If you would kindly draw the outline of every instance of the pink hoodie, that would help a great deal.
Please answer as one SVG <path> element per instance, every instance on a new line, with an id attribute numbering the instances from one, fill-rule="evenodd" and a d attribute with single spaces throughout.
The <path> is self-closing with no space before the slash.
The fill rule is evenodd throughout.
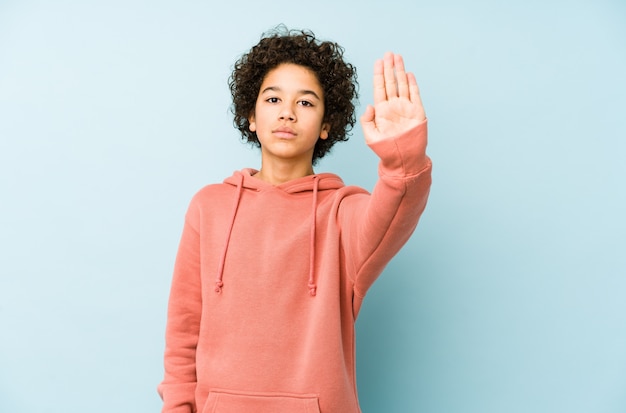
<path id="1" fill-rule="evenodd" d="M 426 204 L 431 181 L 431 162 L 424 154 L 427 130 L 426 121 L 405 134 L 369 145 L 380 158 L 379 180 L 371 194 L 356 186 L 345 186 L 337 175 L 317 174 L 274 186 L 253 177 L 254 170 L 247 169 L 237 172 L 222 183 L 205 187 L 194 196 L 187 213 L 173 276 L 167 322 L 164 379 L 158 388 L 164 401 L 163 412 L 242 413 L 360 413 L 355 378 L 355 341 L 354 324 L 367 290 L 412 233 Z"/>

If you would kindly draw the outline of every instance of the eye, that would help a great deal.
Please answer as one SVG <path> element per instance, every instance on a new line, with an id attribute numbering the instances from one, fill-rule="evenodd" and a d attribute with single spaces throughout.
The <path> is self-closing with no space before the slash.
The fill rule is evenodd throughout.
<path id="1" fill-rule="evenodd" d="M 310 107 L 314 106 L 312 102 L 304 100 L 300 101 L 299 104 L 303 106 Z"/>
<path id="2" fill-rule="evenodd" d="M 279 99 L 276 97 L 271 97 L 266 99 L 266 101 L 269 103 L 278 103 Z"/>

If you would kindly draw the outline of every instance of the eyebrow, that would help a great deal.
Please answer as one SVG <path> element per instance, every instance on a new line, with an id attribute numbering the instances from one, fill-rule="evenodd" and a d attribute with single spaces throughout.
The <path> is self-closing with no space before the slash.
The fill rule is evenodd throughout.
<path id="1" fill-rule="evenodd" d="M 321 100 L 321 99 L 316 92 L 312 90 L 303 89 L 298 91 L 298 95 L 312 95 L 319 100 Z M 267 87 L 261 91 L 261 95 L 269 91 L 273 91 L 277 92 L 281 91 L 281 88 L 277 86 L 271 86 Z"/>

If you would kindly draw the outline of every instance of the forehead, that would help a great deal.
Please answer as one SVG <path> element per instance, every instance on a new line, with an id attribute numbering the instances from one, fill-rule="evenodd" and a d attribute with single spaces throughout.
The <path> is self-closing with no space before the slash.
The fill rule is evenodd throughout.
<path id="1" fill-rule="evenodd" d="M 322 92 L 322 87 L 315 73 L 307 67 L 291 63 L 283 63 L 272 69 L 266 74 L 262 83 L 261 90 L 262 90 L 268 87 L 277 87 L 283 89 L 289 88 L 300 89 L 307 89 L 314 90 L 317 92 Z"/>

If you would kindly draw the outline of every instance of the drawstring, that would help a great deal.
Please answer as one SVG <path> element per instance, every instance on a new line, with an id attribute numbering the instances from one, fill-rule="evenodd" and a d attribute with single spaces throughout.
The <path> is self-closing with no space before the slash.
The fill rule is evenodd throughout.
<path id="1" fill-rule="evenodd" d="M 315 281 L 314 275 L 315 269 L 315 249 L 316 227 L 316 221 L 317 199 L 319 182 L 319 178 L 317 175 L 313 177 L 313 194 L 312 213 L 310 235 L 310 258 L 309 275 L 308 284 L 309 292 L 311 296 L 315 296 L 317 287 Z"/>
<path id="2" fill-rule="evenodd" d="M 315 282 L 315 259 L 316 225 L 317 203 L 319 184 L 319 176 L 313 176 L 313 189 L 312 212 L 310 231 L 310 256 L 308 286 L 310 296 L 316 296 L 317 286 Z M 231 235 L 233 228 L 243 189 L 244 175 L 238 174 L 239 179 L 236 190 L 232 209 L 232 213 L 223 251 L 220 260 L 215 283 L 215 293 L 222 293 L 223 284 L 223 276 L 226 257 Z"/>
<path id="3" fill-rule="evenodd" d="M 215 293 L 221 293 L 223 285 L 223 281 L 222 281 L 224 269 L 225 261 L 232 231 L 234 224 L 235 219 L 241 196 L 243 185 L 244 176 L 241 174 L 239 174 L 239 182 L 238 182 L 234 200 L 234 204 L 232 209 L 232 213 L 229 230 L 228 229 L 226 240 L 220 261 L 218 269 L 218 274 L 215 283 Z"/>

